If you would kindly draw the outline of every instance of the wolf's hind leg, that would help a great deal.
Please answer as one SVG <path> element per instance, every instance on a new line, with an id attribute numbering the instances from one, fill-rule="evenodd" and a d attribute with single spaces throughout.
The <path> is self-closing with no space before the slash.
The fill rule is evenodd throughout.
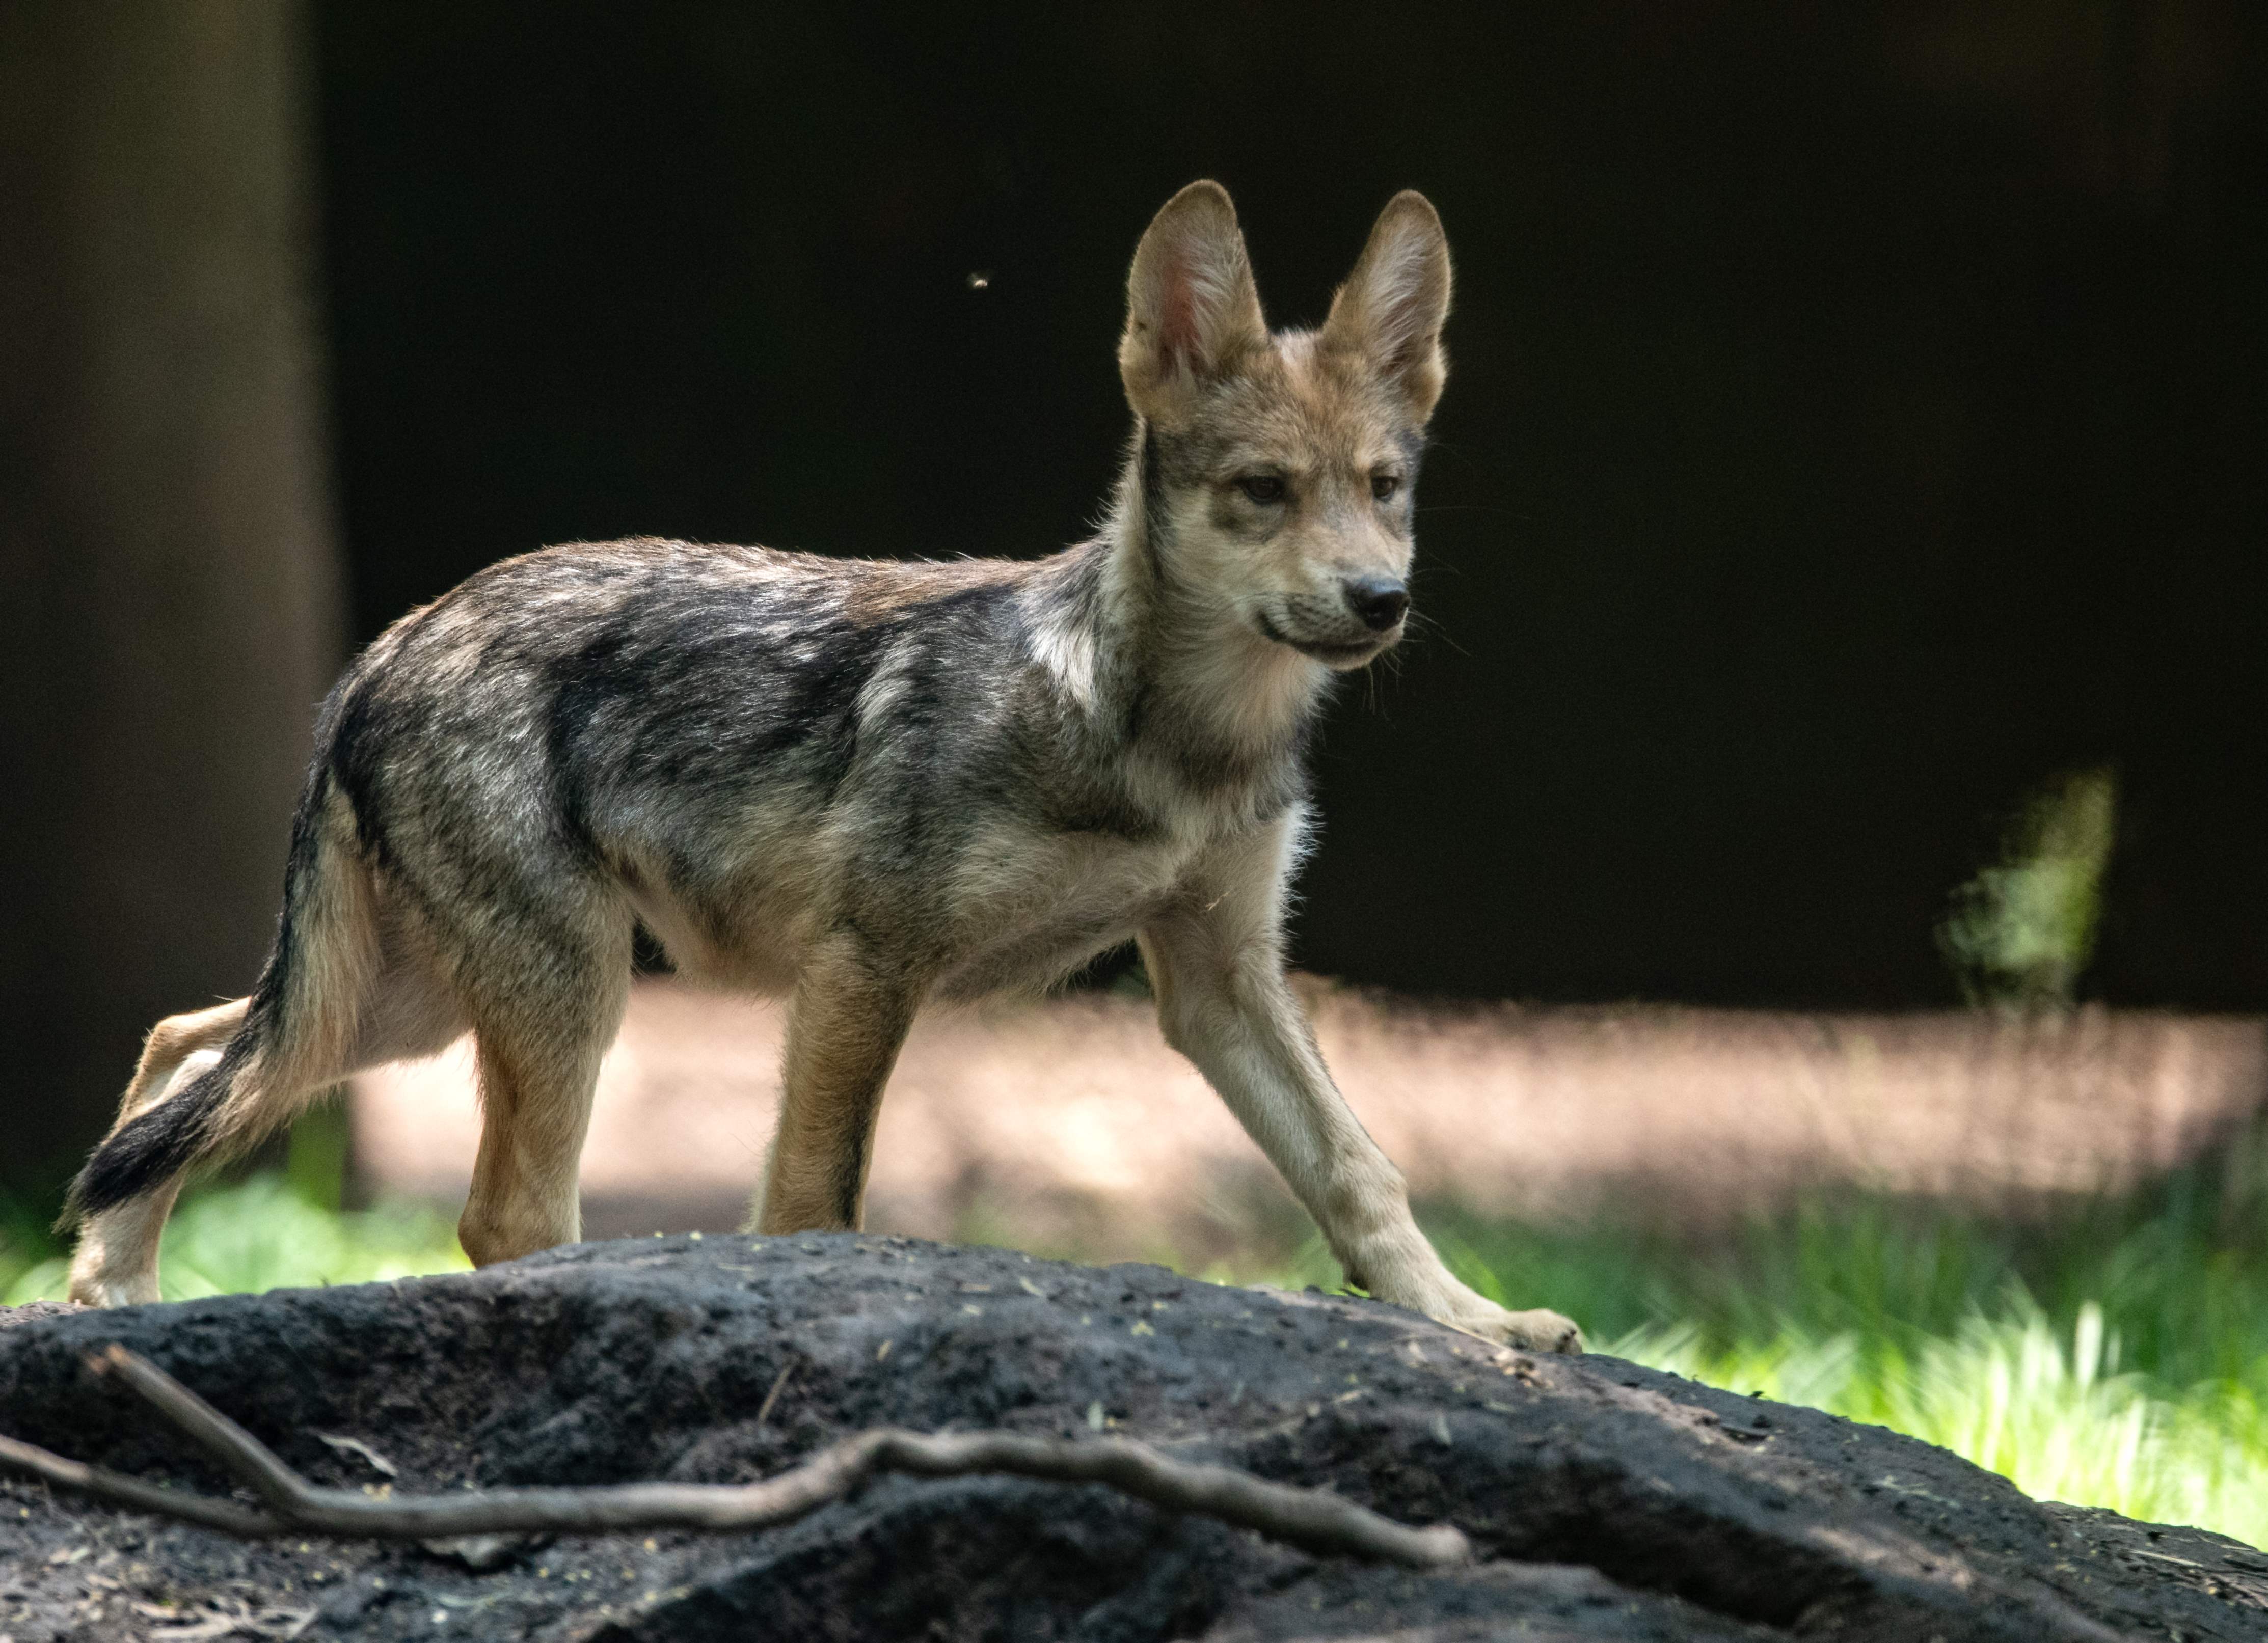
<path id="1" fill-rule="evenodd" d="M 250 999 L 166 1019 L 152 1031 L 111 1136 L 174 1100 L 211 1098 L 213 1105 L 195 1147 L 197 1157 L 238 1153 L 289 1121 L 318 1094 L 366 1067 L 434 1053 L 461 1031 L 462 1018 L 421 957 L 386 930 L 377 974 L 361 977 L 342 970 L 335 990 L 306 1001 L 306 1010 L 320 1019 L 263 1034 L 251 1020 Z M 86 1210 L 70 1268 L 70 1293 L 74 1300 L 102 1306 L 145 1303 L 159 1299 L 158 1250 L 162 1231 L 183 1181 L 183 1165 L 145 1170 L 148 1178 L 122 1197 Z M 210 1075 L 225 1080 L 224 1089 L 189 1093 Z"/>
<path id="2" fill-rule="evenodd" d="M 911 1022 L 919 988 L 876 963 L 847 939 L 825 946 L 807 962 L 798 985 L 789 1025 L 781 1109 L 762 1192 L 752 1207 L 751 1229 L 768 1234 L 859 1228 L 875 1124 L 885 1085 Z"/>
<path id="3" fill-rule="evenodd" d="M 241 1027 L 252 1001 L 241 998 L 209 1009 L 165 1018 L 149 1034 L 134 1076 L 123 1097 L 113 1132 L 171 1093 L 184 1081 L 180 1075 L 192 1058 L 201 1058 L 200 1067 L 217 1061 L 220 1052 Z"/>
<path id="4" fill-rule="evenodd" d="M 158 1242 L 180 1185 L 178 1176 L 136 1197 L 85 1218 L 71 1264 L 70 1291 L 72 1299 L 97 1306 L 142 1304 L 158 1300 Z M 135 1075 L 124 1094 L 112 1134 L 219 1063 L 223 1048 L 240 1029 L 251 1001 L 248 998 L 162 1020 L 150 1033 Z"/>
<path id="5" fill-rule="evenodd" d="M 1233 896 L 1160 919 L 1142 932 L 1140 946 L 1168 1041 L 1197 1065 L 1314 1216 L 1351 1281 L 1383 1300 L 1483 1337 L 1537 1350 L 1580 1351 L 1580 1332 L 1571 1320 L 1551 1310 L 1508 1311 L 1473 1292 L 1448 1272 L 1410 1215 L 1403 1177 L 1366 1131 L 1330 1079 L 1303 1011 L 1285 982 L 1275 943 L 1220 920 L 1238 899 Z"/>

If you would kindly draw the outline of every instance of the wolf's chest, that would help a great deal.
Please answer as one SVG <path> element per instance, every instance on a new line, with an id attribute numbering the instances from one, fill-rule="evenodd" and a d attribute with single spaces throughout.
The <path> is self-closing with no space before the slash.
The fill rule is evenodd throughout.
<path id="1" fill-rule="evenodd" d="M 1045 834 L 1005 827 L 972 843 L 957 866 L 948 891 L 958 952 L 945 986 L 950 993 L 970 994 L 1049 985 L 1095 954 L 1130 939 L 1142 921 L 1176 891 L 1198 849 L 1187 842 L 1131 842 L 1102 835 Z"/>

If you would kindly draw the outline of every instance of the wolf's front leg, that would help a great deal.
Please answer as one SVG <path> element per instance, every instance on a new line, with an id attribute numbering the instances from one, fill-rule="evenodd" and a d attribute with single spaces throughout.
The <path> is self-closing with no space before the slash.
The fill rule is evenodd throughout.
<path id="1" fill-rule="evenodd" d="M 1168 915 L 1143 931 L 1140 943 L 1167 1040 L 1198 1067 L 1314 1217 L 1351 1281 L 1381 1299 L 1484 1338 L 1538 1350 L 1580 1352 L 1581 1334 L 1572 1320 L 1547 1309 L 1510 1312 L 1475 1293 L 1451 1275 L 1411 1217 L 1403 1176 L 1362 1126 L 1329 1077 L 1304 1012 L 1285 981 L 1272 929 L 1240 932 L 1219 920 L 1233 899 Z"/>

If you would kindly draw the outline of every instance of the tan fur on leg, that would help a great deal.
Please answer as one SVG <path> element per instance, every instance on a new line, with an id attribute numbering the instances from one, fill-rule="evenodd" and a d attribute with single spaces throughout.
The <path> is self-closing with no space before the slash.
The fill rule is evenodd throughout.
<path id="1" fill-rule="evenodd" d="M 580 1228 L 578 1171 L 595 1082 L 595 1060 L 585 1075 L 547 1074 L 520 1060 L 502 1045 L 483 1038 L 477 1055 L 484 1125 L 468 1199 L 459 1223 L 460 1241 L 472 1262 L 483 1266 L 578 1240 Z"/>
<path id="2" fill-rule="evenodd" d="M 169 1183 L 162 1189 L 88 1217 L 83 1224 L 70 1268 L 68 1298 L 83 1305 L 109 1307 L 153 1303 L 161 1298 L 158 1277 L 158 1256 L 163 1229 L 179 1192 L 178 1183 Z"/>
<path id="3" fill-rule="evenodd" d="M 475 1033 L 483 1127 L 470 1189 L 459 1224 L 460 1239 L 468 1258 L 483 1267 L 580 1238 L 578 1173 L 600 1060 L 618 1025 L 628 997 L 627 963 L 619 979 L 598 999 L 578 1001 L 573 1009 L 491 1009 L 475 1019 Z M 539 1001 L 523 997 L 513 1001 L 525 1007 Z"/>
<path id="4" fill-rule="evenodd" d="M 873 1127 L 884 1087 L 911 1020 L 916 999 L 911 987 L 876 977 L 856 948 L 844 942 L 814 956 L 799 985 L 790 1024 L 781 1113 L 769 1162 L 764 1193 L 751 1214 L 754 1229 L 771 1235 L 808 1229 L 855 1229 L 863 1223 L 863 1197 L 872 1155 Z"/>
<path id="5" fill-rule="evenodd" d="M 1410 1215 L 1403 1177 L 1363 1127 L 1329 1077 L 1304 1013 L 1285 981 L 1277 933 L 1278 878 L 1244 862 L 1211 899 L 1185 903 L 1145 927 L 1140 942 L 1167 1039 L 1197 1065 L 1314 1216 L 1352 1282 L 1381 1299 L 1484 1337 L 1538 1350 L 1580 1351 L 1580 1332 L 1570 1319 L 1546 1309 L 1508 1312 L 1453 1277 Z M 1292 840 L 1288 833 L 1273 847 L 1287 851 Z"/>
<path id="6" fill-rule="evenodd" d="M 217 1062 L 219 1052 L 241 1027 L 251 1001 L 241 998 L 200 1011 L 186 1013 L 162 1020 L 149 1034 L 136 1070 L 122 1101 L 119 1115 L 109 1133 L 113 1133 L 187 1081 L 176 1076 L 192 1055 L 208 1055 L 195 1071 Z"/>

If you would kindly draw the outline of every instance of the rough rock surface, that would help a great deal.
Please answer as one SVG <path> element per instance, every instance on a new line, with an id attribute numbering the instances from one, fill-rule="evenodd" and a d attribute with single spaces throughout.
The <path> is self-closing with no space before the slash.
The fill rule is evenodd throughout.
<path id="1" fill-rule="evenodd" d="M 847 1236 L 631 1241 L 573 1247 L 478 1274 L 1 1322 L 0 1430 L 72 1456 L 210 1490 L 222 1479 L 122 1388 L 83 1369 L 90 1349 L 119 1339 L 205 1394 L 318 1481 L 427 1492 L 487 1483 L 745 1479 L 774 1472 L 832 1439 L 872 1425 L 990 1427 L 1079 1436 L 1094 1424 L 1285 1481 L 1329 1486 L 1409 1522 L 1456 1522 L 1483 1552 L 1475 1566 L 1430 1574 L 1310 1558 L 1204 1519 L 1175 1519 L 1102 1490 L 1005 1479 L 888 1480 L 793 1525 L 758 1535 L 574 1537 L 519 1546 L 486 1572 L 415 1545 L 290 1541 L 249 1544 L 0 1480 L 0 1633 L 17 1643 L 134 1638 L 513 1639 L 678 1643 L 730 1639 L 2248 1639 L 2268 1637 L 2268 1557 L 2222 1537 L 2031 1503 L 2007 1484 L 1930 1446 L 1814 1412 L 1731 1396 L 1602 1357 L 1565 1361 L 1505 1352 L 1363 1300 L 1211 1287 L 1152 1267 L 1079 1268 L 1002 1251 Z"/>

